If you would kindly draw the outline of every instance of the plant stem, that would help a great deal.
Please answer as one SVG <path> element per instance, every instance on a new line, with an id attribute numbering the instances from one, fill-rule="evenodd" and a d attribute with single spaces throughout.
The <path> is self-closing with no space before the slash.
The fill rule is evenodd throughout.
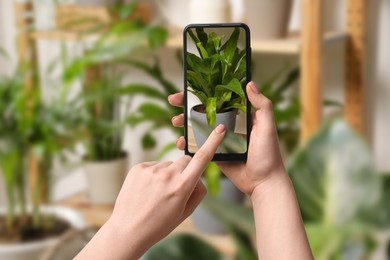
<path id="1" fill-rule="evenodd" d="M 9 187 L 9 185 L 4 185 L 6 186 L 7 202 L 7 213 L 6 218 L 7 232 L 9 233 L 13 233 L 14 229 L 13 225 L 15 218 L 15 200 L 12 187 Z"/>

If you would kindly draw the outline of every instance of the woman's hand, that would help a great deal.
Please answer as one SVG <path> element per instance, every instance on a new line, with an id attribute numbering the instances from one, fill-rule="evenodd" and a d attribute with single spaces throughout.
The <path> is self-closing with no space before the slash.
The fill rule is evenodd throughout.
<path id="1" fill-rule="evenodd" d="M 221 170 L 240 190 L 250 196 L 252 195 L 254 190 L 264 182 L 272 177 L 285 173 L 284 167 L 279 149 L 277 132 L 276 130 L 272 108 L 272 102 L 260 93 L 254 83 L 250 81 L 246 88 L 248 97 L 255 110 L 252 116 L 252 127 L 250 137 L 250 142 L 248 150 L 248 157 L 247 162 L 242 163 L 218 163 Z M 169 103 L 174 106 L 183 106 L 183 93 L 178 93 L 168 97 Z M 182 114 L 172 118 L 172 124 L 176 127 L 182 127 L 184 124 L 184 115 Z M 183 151 L 186 145 L 184 137 L 180 137 L 177 141 L 177 147 Z"/>
<path id="2" fill-rule="evenodd" d="M 223 125 L 219 125 L 211 134 L 203 146 L 194 157 L 184 156 L 175 162 L 149 162 L 136 165 L 129 172 L 116 201 L 113 213 L 109 220 L 80 254 L 77 258 L 84 259 L 138 259 L 151 246 L 166 236 L 193 212 L 206 194 L 206 189 L 202 183 L 200 178 L 206 167 L 213 157 L 225 134 L 225 129 Z"/>
<path id="3" fill-rule="evenodd" d="M 252 127 L 250 135 L 250 143 L 248 149 L 248 158 L 246 162 L 236 163 L 217 163 L 222 171 L 239 189 L 251 197 L 256 226 L 256 236 L 259 259 L 313 259 L 309 244 L 307 239 L 293 187 L 284 167 L 279 149 L 277 133 L 275 126 L 271 102 L 259 92 L 252 81 L 246 88 L 248 97 L 255 110 L 252 117 Z M 169 97 L 170 104 L 177 106 L 183 106 L 183 94 L 179 93 Z M 182 126 L 184 122 L 183 114 L 172 119 L 173 126 Z M 177 142 L 177 146 L 180 150 L 185 148 L 185 141 L 182 136 Z"/>

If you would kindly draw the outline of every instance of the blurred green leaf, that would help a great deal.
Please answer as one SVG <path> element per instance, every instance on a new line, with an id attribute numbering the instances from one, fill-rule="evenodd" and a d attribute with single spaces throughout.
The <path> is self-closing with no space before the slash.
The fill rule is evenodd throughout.
<path id="1" fill-rule="evenodd" d="M 156 27 L 151 29 L 149 37 L 149 44 L 152 49 L 156 49 L 162 46 L 165 42 L 168 36 L 168 34 L 167 30 L 161 27 Z"/>
<path id="2" fill-rule="evenodd" d="M 146 150 L 150 150 L 154 148 L 155 148 L 156 144 L 156 140 L 155 139 L 150 133 L 146 133 L 142 138 L 142 147 Z"/>
<path id="3" fill-rule="evenodd" d="M 344 105 L 340 102 L 332 100 L 327 99 L 325 100 L 324 101 L 324 105 L 330 107 L 337 107 L 342 109 L 343 107 L 344 109 Z"/>
<path id="4" fill-rule="evenodd" d="M 134 13 L 135 10 L 137 6 L 137 3 L 129 3 L 131 4 L 123 5 L 118 5 L 116 6 L 116 10 L 118 13 L 121 20 L 124 20 L 130 17 L 132 13 Z"/>
<path id="5" fill-rule="evenodd" d="M 214 163 L 209 163 L 205 171 L 204 177 L 205 175 L 206 184 L 208 189 L 208 193 L 212 196 L 215 197 L 219 194 L 220 188 L 220 184 L 219 180 L 222 174 L 218 166 Z"/>
<path id="6" fill-rule="evenodd" d="M 222 259 L 222 255 L 212 247 L 208 244 L 196 237 L 191 235 L 182 234 L 169 237 L 161 241 L 151 248 L 147 252 L 141 259 L 148 260 L 163 260 L 167 259 L 172 260 L 217 260 Z"/>
<path id="7" fill-rule="evenodd" d="M 254 218 L 253 216 L 253 212 L 243 207 L 242 205 L 222 200 L 208 196 L 207 195 L 203 201 L 205 208 L 227 226 L 231 226 L 244 233 L 249 235 L 254 236 L 256 231 L 255 226 Z"/>
<path id="8" fill-rule="evenodd" d="M 203 202 L 204 207 L 220 221 L 224 224 L 232 236 L 236 245 L 237 250 L 235 259 L 246 260 L 258 259 L 257 256 L 257 251 L 254 247 L 253 240 L 256 231 L 254 219 L 253 212 L 245 208 L 243 205 L 230 202 L 207 196 Z"/>
<path id="9" fill-rule="evenodd" d="M 167 96 L 171 94 L 173 94 L 179 91 L 179 88 L 175 86 L 172 82 L 168 81 L 162 74 L 161 69 L 159 64 L 159 60 L 155 57 L 155 61 L 154 65 L 150 65 L 144 62 L 137 61 L 133 60 L 128 60 L 124 61 L 124 65 L 125 64 L 132 66 L 141 70 L 157 81 L 161 86 L 164 90 Z"/>
<path id="10" fill-rule="evenodd" d="M 376 226 L 382 230 L 390 228 L 390 174 L 388 173 L 383 173 L 380 175 L 382 184 L 381 191 L 382 191 L 380 200 L 376 208 L 376 210 L 369 212 L 369 216 L 372 221 L 376 224 Z"/>
<path id="11" fill-rule="evenodd" d="M 373 235 L 369 228 L 359 223 L 350 223 L 342 228 L 333 225 L 329 225 L 318 223 L 307 223 L 305 226 L 311 249 L 315 258 L 320 260 L 337 259 L 363 259 L 374 249 L 376 244 L 373 239 Z"/>
<path id="12" fill-rule="evenodd" d="M 141 94 L 148 97 L 157 98 L 162 100 L 165 101 L 167 100 L 167 96 L 159 91 L 147 85 L 141 84 L 131 84 L 124 87 L 122 87 L 117 91 L 122 95 L 131 95 L 129 96 Z"/>
<path id="13" fill-rule="evenodd" d="M 8 60 L 9 56 L 8 58 L 8 55 L 4 49 L 0 47 L 0 57 L 4 58 Z"/>
<path id="14" fill-rule="evenodd" d="M 156 160 L 159 161 L 163 159 L 163 157 L 173 150 L 176 150 L 177 149 L 176 144 L 175 142 L 171 142 L 173 143 L 169 143 L 163 147 L 156 157 Z"/>
<path id="15" fill-rule="evenodd" d="M 357 218 L 360 213 L 371 210 L 379 199 L 380 185 L 379 177 L 375 169 L 371 153 L 367 146 L 359 136 L 345 123 L 340 120 L 336 120 L 329 123 L 313 138 L 303 147 L 296 152 L 290 159 L 287 165 L 287 168 L 295 188 L 298 200 L 299 200 L 304 221 L 314 221 L 337 226 L 343 225 Z"/>
<path id="16" fill-rule="evenodd" d="M 258 258 L 257 253 L 257 249 L 253 247 L 251 235 L 235 228 L 234 226 L 229 226 L 229 230 L 232 236 L 237 247 L 236 259 L 239 260 L 257 260 Z"/>

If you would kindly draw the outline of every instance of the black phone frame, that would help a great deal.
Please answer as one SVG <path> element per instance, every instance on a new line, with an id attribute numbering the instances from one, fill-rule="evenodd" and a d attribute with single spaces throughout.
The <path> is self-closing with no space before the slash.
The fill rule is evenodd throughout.
<path id="1" fill-rule="evenodd" d="M 189 112 L 187 108 L 187 52 L 187 32 L 189 29 L 204 28 L 234 28 L 238 27 L 244 29 L 245 33 L 246 47 L 246 83 L 249 83 L 251 80 L 251 53 L 250 30 L 247 24 L 241 23 L 209 23 L 205 24 L 190 24 L 185 27 L 183 31 L 183 54 L 184 76 L 184 136 L 186 141 L 185 152 L 186 155 L 193 156 L 196 154 L 189 152 L 188 147 L 188 114 Z M 247 159 L 249 145 L 250 139 L 250 134 L 252 126 L 251 113 L 251 104 L 248 98 L 246 90 L 244 88 L 244 92 L 246 96 L 247 118 L 246 120 L 247 124 L 246 131 L 247 129 L 247 149 L 245 153 L 215 153 L 211 161 L 246 161 Z"/>

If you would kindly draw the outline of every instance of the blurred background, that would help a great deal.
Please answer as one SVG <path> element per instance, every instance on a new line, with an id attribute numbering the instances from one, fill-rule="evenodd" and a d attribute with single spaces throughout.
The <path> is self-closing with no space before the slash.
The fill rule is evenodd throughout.
<path id="1" fill-rule="evenodd" d="M 390 0 L 213 0 L 141 0 L 137 1 L 93 0 L 38 0 L 32 1 L 2 0 L 0 4 L 0 215 L 0 259 L 68 259 L 78 252 L 110 215 L 115 199 L 128 169 L 139 162 L 155 160 L 175 160 L 183 154 L 175 149 L 175 140 L 184 132 L 171 126 L 171 117 L 182 111 L 167 104 L 167 96 L 183 89 L 182 30 L 189 23 L 247 22 L 251 30 L 253 79 L 263 93 L 273 101 L 281 150 L 296 191 L 309 239 L 316 259 L 390 259 L 390 196 L 390 142 L 389 138 L 390 62 L 390 31 Z M 257 259 L 254 247 L 254 225 L 249 201 L 225 179 L 214 164 L 210 164 L 204 176 L 210 194 L 196 212 L 165 240 L 154 246 L 143 259 Z"/>

